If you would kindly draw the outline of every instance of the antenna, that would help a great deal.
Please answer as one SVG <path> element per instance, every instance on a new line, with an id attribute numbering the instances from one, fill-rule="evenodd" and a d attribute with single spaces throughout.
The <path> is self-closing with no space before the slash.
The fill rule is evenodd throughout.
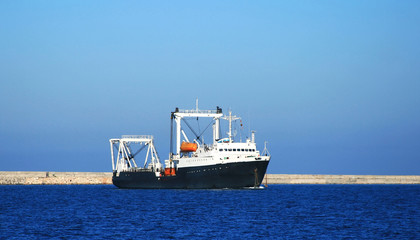
<path id="1" fill-rule="evenodd" d="M 198 98 L 196 98 L 196 110 L 198 113 Z"/>
<path id="2" fill-rule="evenodd" d="M 248 136 L 252 135 L 251 134 L 251 121 L 249 109 L 248 110 L 248 122 L 249 120 L 248 127 Z"/>

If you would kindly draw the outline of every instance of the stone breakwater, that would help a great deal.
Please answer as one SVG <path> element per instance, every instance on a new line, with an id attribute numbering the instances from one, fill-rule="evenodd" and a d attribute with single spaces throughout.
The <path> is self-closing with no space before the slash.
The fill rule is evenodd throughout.
<path id="1" fill-rule="evenodd" d="M 43 172 L 9 171 L 2 171 L 0 174 L 0 185 L 74 185 L 97 184 L 112 184 L 112 173 L 104 172 Z"/>
<path id="2" fill-rule="evenodd" d="M 75 185 L 98 184 L 112 184 L 112 172 L 37 172 L 15 171 L 0 171 L 0 185 Z M 346 184 L 420 184 L 420 175 L 322 175 L 300 174 L 267 174 L 263 180 L 263 184 Z"/>
<path id="3" fill-rule="evenodd" d="M 262 184 L 274 184 L 420 184 L 420 175 L 323 175 L 301 174 L 266 174 Z"/>

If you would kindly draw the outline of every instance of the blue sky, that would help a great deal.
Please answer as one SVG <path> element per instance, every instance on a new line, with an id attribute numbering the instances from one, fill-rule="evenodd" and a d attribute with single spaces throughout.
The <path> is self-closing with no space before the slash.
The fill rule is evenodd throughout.
<path id="1" fill-rule="evenodd" d="M 108 139 L 125 134 L 153 134 L 156 139 L 156 146 L 162 159 L 168 155 L 169 147 L 170 112 L 176 108 L 193 109 L 197 98 L 202 109 L 221 107 L 243 117 L 245 136 L 250 128 L 257 131 L 257 142 L 261 150 L 266 139 L 272 156 L 268 173 L 314 174 L 420 174 L 420 1 L 88 1 L 0 1 L 0 170 L 41 171 L 112 171 Z"/>

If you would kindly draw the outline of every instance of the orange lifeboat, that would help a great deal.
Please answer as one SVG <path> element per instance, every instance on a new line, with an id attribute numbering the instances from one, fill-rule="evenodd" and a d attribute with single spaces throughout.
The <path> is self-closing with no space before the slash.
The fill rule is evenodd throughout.
<path id="1" fill-rule="evenodd" d="M 165 168 L 164 175 L 167 176 L 174 176 L 176 175 L 175 168 Z"/>
<path id="2" fill-rule="evenodd" d="M 198 147 L 196 143 L 182 142 L 181 147 L 181 152 L 194 152 L 196 151 Z"/>

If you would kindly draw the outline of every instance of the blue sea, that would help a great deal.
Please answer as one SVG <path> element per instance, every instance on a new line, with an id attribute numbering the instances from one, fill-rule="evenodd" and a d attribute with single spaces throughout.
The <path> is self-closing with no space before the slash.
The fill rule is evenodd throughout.
<path id="1" fill-rule="evenodd" d="M 420 239 L 420 185 L 269 185 L 265 190 L 122 190 L 110 185 L 43 185 L 41 186 L 0 186 L 0 239 Z"/>

